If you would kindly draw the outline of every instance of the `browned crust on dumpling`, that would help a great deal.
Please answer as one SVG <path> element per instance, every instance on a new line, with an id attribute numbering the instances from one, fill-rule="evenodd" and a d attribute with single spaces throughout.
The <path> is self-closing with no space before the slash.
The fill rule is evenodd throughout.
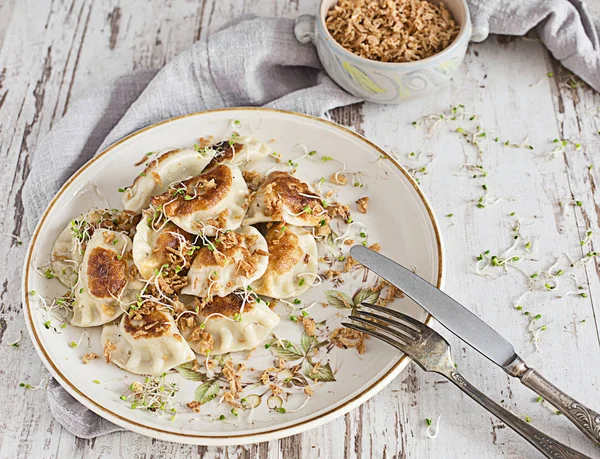
<path id="1" fill-rule="evenodd" d="M 202 310 L 202 315 L 206 317 L 211 314 L 220 314 L 225 316 L 231 318 L 240 313 L 240 309 L 242 305 L 243 301 L 242 297 L 240 295 L 232 293 L 224 297 L 214 297 L 211 302 L 207 303 Z M 249 312 L 253 310 L 254 298 L 249 297 L 244 306 L 244 312 Z M 212 316 L 209 320 L 219 318 L 219 316 Z"/>
<path id="2" fill-rule="evenodd" d="M 171 262 L 170 254 L 172 254 L 180 249 L 180 242 L 178 238 L 170 233 L 178 233 L 185 237 L 186 240 L 190 242 L 193 240 L 193 236 L 170 222 L 168 222 L 158 236 L 156 240 L 155 245 L 153 248 L 153 256 L 161 265 Z"/>
<path id="3" fill-rule="evenodd" d="M 259 185 L 262 180 L 262 176 L 259 171 L 253 170 L 249 170 L 245 169 L 242 170 L 242 174 L 247 186 L 248 186 L 249 190 L 254 191 L 258 189 Z"/>
<path id="4" fill-rule="evenodd" d="M 95 247 L 89 255 L 87 272 L 88 278 L 88 287 L 91 294 L 98 298 L 111 298 L 118 295 L 127 284 L 129 278 L 127 262 L 124 259 L 118 260 L 118 254 L 110 250 L 100 247 Z"/>
<path id="5" fill-rule="evenodd" d="M 235 154 L 243 149 L 243 145 L 235 143 L 230 143 L 230 141 L 223 141 L 210 146 L 209 148 L 215 150 L 215 155 L 210 162 L 206 168 L 209 169 L 219 164 L 227 162 L 231 162 L 234 160 Z"/>
<path id="6" fill-rule="evenodd" d="M 318 224 L 323 218 L 324 211 L 321 197 L 315 193 L 311 191 L 307 183 L 301 181 L 287 172 L 281 171 L 274 171 L 267 176 L 261 187 L 264 194 L 265 206 L 264 214 L 276 220 L 285 221 L 287 215 L 283 211 L 283 206 L 287 206 L 292 213 L 297 214 L 305 212 L 297 216 L 311 226 Z"/>
<path id="7" fill-rule="evenodd" d="M 101 306 L 103 314 L 108 317 L 112 317 L 115 316 L 116 312 L 117 305 L 110 305 L 102 303 Z"/>
<path id="8" fill-rule="evenodd" d="M 233 175 L 231 169 L 225 165 L 219 165 L 209 171 L 187 180 L 180 182 L 181 186 L 173 187 L 160 196 L 152 197 L 151 202 L 154 206 L 164 205 L 164 212 L 169 217 L 190 215 L 195 212 L 208 210 L 215 207 L 218 203 L 224 199 L 231 190 L 233 179 Z M 178 193 L 177 190 L 185 188 L 185 193 Z M 188 199 L 184 198 L 188 195 Z"/>
<path id="9" fill-rule="evenodd" d="M 256 271 L 256 267 L 260 260 L 260 258 L 269 254 L 261 250 L 256 250 L 252 248 L 256 242 L 258 236 L 254 234 L 243 234 L 232 231 L 228 231 L 212 241 L 216 250 L 211 250 L 206 246 L 200 249 L 192 264 L 192 268 L 199 269 L 208 266 L 226 266 L 234 262 L 234 257 L 237 253 L 242 255 L 237 263 L 236 272 L 242 276 L 249 277 Z M 246 243 L 247 247 L 241 246 Z"/>
<path id="10" fill-rule="evenodd" d="M 271 227 L 268 231 L 265 237 L 269 250 L 269 259 L 267 272 L 284 273 L 291 271 L 295 265 L 302 261 L 304 254 L 303 250 L 299 247 L 299 239 L 297 235 L 287 229 L 285 224 L 280 223 Z"/>
<path id="11" fill-rule="evenodd" d="M 139 310 L 135 310 L 125 316 L 123 325 L 126 332 L 130 334 L 134 339 L 159 337 L 164 335 L 171 329 L 171 324 L 169 321 L 169 317 L 162 306 L 151 303 L 145 303 Z"/>

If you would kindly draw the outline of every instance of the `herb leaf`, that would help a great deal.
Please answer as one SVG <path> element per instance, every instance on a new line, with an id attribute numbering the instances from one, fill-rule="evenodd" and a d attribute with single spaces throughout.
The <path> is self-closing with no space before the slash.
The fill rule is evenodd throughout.
<path id="1" fill-rule="evenodd" d="M 305 354 L 307 354 L 315 340 L 315 338 L 314 337 L 310 337 L 306 332 L 303 332 L 301 339 L 301 346 L 304 353 Z"/>
<path id="2" fill-rule="evenodd" d="M 354 294 L 352 298 L 353 304 L 354 306 L 358 306 L 361 302 L 375 303 L 379 299 L 380 293 L 379 291 L 374 291 L 368 287 L 364 287 L 358 289 Z"/>
<path id="3" fill-rule="evenodd" d="M 328 302 L 331 306 L 342 309 L 348 308 L 352 308 L 354 304 L 352 299 L 345 293 L 334 290 L 327 290 L 324 292 Z"/>
<path id="4" fill-rule="evenodd" d="M 302 370 L 305 376 L 315 381 L 324 382 L 335 382 L 336 380 L 334 376 L 329 362 L 315 369 L 315 365 L 314 365 L 306 359 L 302 364 Z"/>
<path id="5" fill-rule="evenodd" d="M 197 381 L 206 382 L 208 379 L 206 374 L 196 371 L 192 369 L 193 362 L 188 362 L 178 366 L 174 369 L 186 379 L 193 381 Z"/>
<path id="6" fill-rule="evenodd" d="M 305 356 L 304 355 L 299 348 L 288 340 L 282 340 L 281 343 L 277 341 L 272 342 L 269 348 L 271 352 L 284 360 L 288 361 L 292 361 L 297 360 Z"/>
<path id="7" fill-rule="evenodd" d="M 194 395 L 194 400 L 201 404 L 205 404 L 215 398 L 220 390 L 220 385 L 218 380 L 213 379 L 204 383 L 197 388 Z"/>

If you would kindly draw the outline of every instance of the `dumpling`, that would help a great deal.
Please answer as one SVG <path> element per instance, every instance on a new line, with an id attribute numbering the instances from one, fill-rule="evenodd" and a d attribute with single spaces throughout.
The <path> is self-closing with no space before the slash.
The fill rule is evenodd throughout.
<path id="1" fill-rule="evenodd" d="M 243 136 L 231 140 L 218 143 L 206 148 L 214 151 L 214 156 L 207 168 L 209 168 L 221 163 L 234 164 L 239 166 L 268 156 L 271 152 L 270 147 L 264 143 L 251 136 Z"/>
<path id="2" fill-rule="evenodd" d="M 200 249 L 195 257 L 188 274 L 188 285 L 182 289 L 182 293 L 207 298 L 214 296 L 225 296 L 238 289 L 244 289 L 263 275 L 267 268 L 268 262 L 268 248 L 266 240 L 255 227 L 242 227 L 235 231 L 229 231 L 218 235 L 216 239 Z"/>
<path id="3" fill-rule="evenodd" d="M 158 210 L 179 227 L 192 234 L 201 234 L 205 236 L 214 236 L 218 230 L 232 230 L 238 228 L 241 224 L 246 212 L 249 192 L 240 170 L 237 166 L 221 164 L 200 175 L 173 185 L 162 195 L 151 198 L 152 207 Z"/>
<path id="4" fill-rule="evenodd" d="M 79 220 L 73 220 L 60 234 L 53 246 L 50 257 L 53 274 L 68 288 L 72 287 L 77 283 L 79 267 L 81 263 L 85 249 L 83 243 L 87 244 L 87 240 L 83 241 L 72 232 L 74 228 L 72 224 Z"/>
<path id="5" fill-rule="evenodd" d="M 83 259 L 80 269 L 80 277 L 75 287 L 75 295 L 73 309 L 73 315 L 70 322 L 73 326 L 84 327 L 102 325 L 120 316 L 134 301 L 143 284 L 134 278 L 137 271 L 133 263 L 131 252 L 132 246 L 131 240 L 126 234 L 104 229 L 97 229 L 89 241 Z"/>
<path id="6" fill-rule="evenodd" d="M 126 209 L 139 213 L 148 206 L 151 197 L 164 193 L 172 182 L 184 180 L 199 175 L 206 167 L 213 158 L 213 152 L 209 150 L 205 151 L 192 149 L 177 149 L 165 153 L 148 163 L 146 168 L 134 181 L 132 185 L 125 190 L 122 199 L 123 204 Z"/>
<path id="7" fill-rule="evenodd" d="M 309 289 L 317 277 L 318 263 L 318 255 L 316 242 L 312 234 L 303 228 L 281 223 L 270 227 L 266 236 L 269 251 L 269 260 L 267 269 L 261 278 L 251 284 L 252 289 L 256 294 L 281 299 L 300 295 Z"/>
<path id="8" fill-rule="evenodd" d="M 132 373 L 158 376 L 181 364 L 194 360 L 196 356 L 190 347 L 182 337 L 173 318 L 164 307 L 152 302 L 147 302 L 140 308 L 124 315 L 118 324 L 108 324 L 103 327 L 101 338 L 107 360 Z"/>
<path id="9" fill-rule="evenodd" d="M 193 350 L 200 354 L 221 354 L 252 349 L 260 344 L 279 323 L 280 317 L 260 298 L 236 293 L 223 297 L 216 297 L 196 314 L 183 315 L 179 320 L 180 329 Z"/>
<path id="10" fill-rule="evenodd" d="M 155 227 L 152 223 L 152 212 L 144 212 L 144 217 L 137 226 L 136 233 L 133 239 L 133 260 L 141 275 L 145 279 L 149 279 L 165 264 L 180 269 L 187 267 L 188 252 L 193 249 L 193 236 L 170 222 Z"/>
<path id="11" fill-rule="evenodd" d="M 256 193 L 250 205 L 244 224 L 249 225 L 261 222 L 284 221 L 291 225 L 302 226 L 319 226 L 323 220 L 328 218 L 322 199 L 319 195 L 313 192 L 308 185 L 284 171 L 273 171 L 266 177 Z"/>
<path id="12" fill-rule="evenodd" d="M 97 228 L 104 228 L 126 233 L 132 237 L 140 217 L 133 212 L 104 209 L 94 209 L 70 221 L 57 239 L 51 251 L 51 264 L 54 275 L 65 285 L 70 288 L 74 286 L 78 278 L 79 267 L 82 261 L 88 242 Z"/>

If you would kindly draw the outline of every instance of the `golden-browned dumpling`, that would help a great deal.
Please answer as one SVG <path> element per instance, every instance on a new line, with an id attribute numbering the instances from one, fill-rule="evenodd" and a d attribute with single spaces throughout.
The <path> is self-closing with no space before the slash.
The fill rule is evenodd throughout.
<path id="1" fill-rule="evenodd" d="M 214 156 L 207 168 L 207 169 L 221 163 L 234 164 L 240 166 L 252 161 L 267 157 L 271 152 L 270 147 L 264 143 L 251 136 L 238 137 L 234 140 L 220 142 L 206 148 L 214 150 Z"/>
<path id="2" fill-rule="evenodd" d="M 268 249 L 266 240 L 257 229 L 248 226 L 220 234 L 207 246 L 202 247 L 197 254 L 188 273 L 188 285 L 182 289 L 182 293 L 207 298 L 214 296 L 224 296 L 238 289 L 245 289 L 252 282 L 262 276 L 267 268 L 268 260 Z"/>
<path id="3" fill-rule="evenodd" d="M 145 211 L 143 218 L 137 226 L 136 233 L 133 239 L 133 258 L 134 262 L 144 279 L 150 279 L 163 265 L 167 264 L 170 266 L 182 268 L 186 265 L 186 255 L 192 248 L 193 236 L 175 225 L 171 222 L 166 222 L 165 224 L 153 225 L 152 220 L 152 212 Z"/>
<path id="4" fill-rule="evenodd" d="M 131 373 L 158 376 L 177 366 L 195 359 L 195 355 L 180 333 L 174 320 L 170 313 L 162 306 L 152 302 L 146 302 L 139 309 L 131 310 L 121 318 L 118 324 L 108 324 L 103 327 L 101 341 L 108 361 Z"/>
<path id="5" fill-rule="evenodd" d="M 123 232 L 130 236 L 135 232 L 135 228 L 139 220 L 139 216 L 130 211 L 121 211 L 114 209 L 94 209 L 70 221 L 57 239 L 51 251 L 51 259 L 52 271 L 63 284 L 70 288 L 77 282 L 78 278 L 79 267 L 83 258 L 88 242 L 97 228 L 103 228 Z"/>
<path id="6" fill-rule="evenodd" d="M 176 149 L 162 154 L 156 159 L 150 159 L 146 168 L 134 181 L 132 185 L 125 190 L 122 199 L 125 208 L 139 213 L 148 206 L 151 197 L 165 192 L 171 183 L 199 175 L 213 158 L 213 152 L 209 150 L 205 151 L 198 151 L 194 149 Z"/>
<path id="7" fill-rule="evenodd" d="M 131 251 L 133 246 L 131 240 L 126 234 L 104 229 L 97 229 L 89 241 L 85 252 L 80 271 L 80 278 L 75 288 L 75 295 L 73 309 L 73 315 L 70 322 L 73 326 L 84 327 L 102 325 L 120 316 L 129 306 L 134 301 L 142 286 L 141 282 L 135 279 L 137 271 L 133 263 Z"/>
<path id="8" fill-rule="evenodd" d="M 279 316 L 271 310 L 263 300 L 246 295 L 246 300 L 242 294 L 231 294 L 224 297 L 216 297 L 195 315 L 187 314 L 182 316 L 179 320 L 180 329 L 193 350 L 200 354 L 219 354 L 252 349 L 260 344 L 277 325 L 280 320 Z"/>
<path id="9" fill-rule="evenodd" d="M 151 202 L 153 207 L 160 210 L 165 216 L 179 227 L 192 234 L 202 234 L 206 236 L 214 236 L 217 230 L 235 229 L 240 226 L 246 212 L 246 202 L 249 192 L 240 170 L 237 166 L 221 164 L 198 176 L 172 185 L 163 195 L 152 198 Z"/>
<path id="10" fill-rule="evenodd" d="M 303 228 L 281 223 L 270 227 L 266 236 L 269 251 L 269 260 L 267 269 L 261 278 L 250 285 L 256 294 L 279 299 L 283 299 L 293 296 L 297 296 L 307 291 L 317 278 L 318 262 L 318 255 L 316 242 L 312 234 Z"/>
<path id="11" fill-rule="evenodd" d="M 321 197 L 312 191 L 308 185 L 284 171 L 273 171 L 266 177 L 256 193 L 250 205 L 244 224 L 249 225 L 261 222 L 284 221 L 292 225 L 301 226 L 318 226 L 327 217 Z"/>

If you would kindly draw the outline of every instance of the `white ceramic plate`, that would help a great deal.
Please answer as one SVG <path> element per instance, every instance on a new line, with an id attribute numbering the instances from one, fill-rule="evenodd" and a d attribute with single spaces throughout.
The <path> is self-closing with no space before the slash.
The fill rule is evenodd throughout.
<path id="1" fill-rule="evenodd" d="M 325 346 L 320 349 L 321 365 L 329 364 L 336 382 L 314 384 L 314 396 L 300 409 L 306 399 L 303 393 L 293 393 L 285 403 L 286 414 L 268 409 L 265 394 L 261 405 L 252 412 L 240 410 L 239 417 L 233 416 L 225 403 L 218 405 L 218 398 L 202 406 L 200 415 L 184 407 L 202 382 L 189 380 L 174 372 L 167 375 L 167 381 L 176 381 L 180 387 L 175 399 L 181 406 L 175 419 L 142 409 L 133 409 L 119 398 L 129 384 L 139 378 L 104 362 L 102 358 L 83 366 L 81 357 L 87 350 L 85 336 L 78 348 L 71 348 L 68 343 L 79 340 L 83 330 L 70 326 L 53 330 L 44 327 L 46 318 L 29 292 L 50 298 L 62 295 L 65 289 L 56 279 L 49 280 L 37 273 L 35 267 L 46 263 L 54 240 L 69 221 L 94 205 L 104 207 L 102 196 L 114 207 L 122 208 L 119 188 L 129 185 L 142 168 L 134 166 L 146 152 L 192 145 L 201 137 L 213 136 L 217 140 L 228 138 L 232 133 L 231 120 L 240 120 L 239 133 L 268 141 L 273 150 L 281 154 L 284 161 L 300 156 L 299 143 L 318 153 L 299 162 L 297 176 L 312 183 L 341 169 L 341 162 L 320 160 L 323 155 L 346 161 L 348 171 L 361 171 L 362 188 L 349 185 L 335 188 L 338 202 L 351 203 L 354 218 L 365 225 L 369 243 L 380 242 L 383 253 L 407 266 L 414 267 L 420 275 L 440 287 L 443 273 L 442 242 L 433 212 L 416 183 L 396 161 L 375 145 L 351 131 L 328 121 L 300 114 L 266 109 L 242 108 L 209 111 L 176 118 L 148 127 L 117 142 L 85 165 L 67 181 L 49 205 L 36 228 L 25 262 L 23 277 L 23 298 L 28 329 L 37 351 L 50 372 L 70 394 L 87 407 L 108 420 L 132 431 L 160 439 L 193 444 L 226 445 L 266 441 L 295 434 L 322 424 L 346 413 L 374 395 L 399 374 L 408 361 L 386 344 L 368 339 L 366 353 L 359 355 L 356 350 Z M 357 289 L 376 281 L 362 269 L 344 276 L 345 284 L 335 287 L 328 281 L 312 289 L 300 299 L 305 306 L 316 300 L 327 302 L 324 290 L 335 289 L 351 296 Z M 275 310 L 283 317 L 275 331 L 280 336 L 300 345 L 303 326 L 288 319 L 290 314 L 280 303 Z M 327 320 L 325 327 L 336 328 L 348 309 L 316 306 L 309 311 L 317 321 Z M 273 351 L 260 346 L 246 365 L 259 368 L 273 365 Z M 403 298 L 392 303 L 394 307 L 422 320 L 429 320 L 427 314 L 409 299 Z M 88 328 L 91 350 L 102 356 L 98 328 Z M 370 196 L 369 210 L 366 215 L 356 213 L 355 199 Z M 243 394 L 263 394 L 267 388 L 249 385 Z M 246 358 L 245 352 L 232 355 L 234 362 Z M 269 159 L 260 167 L 265 170 L 275 164 Z M 327 333 L 323 327 L 318 339 L 327 339 Z M 217 420 L 223 414 L 226 420 Z"/>

